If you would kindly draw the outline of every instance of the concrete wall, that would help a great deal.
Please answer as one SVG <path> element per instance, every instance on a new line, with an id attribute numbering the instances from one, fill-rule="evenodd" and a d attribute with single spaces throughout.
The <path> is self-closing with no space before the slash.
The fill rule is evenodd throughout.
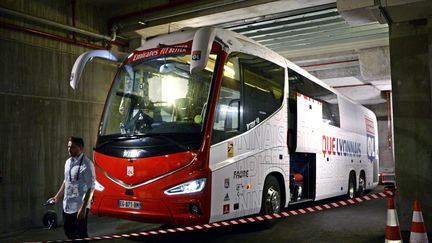
<path id="1" fill-rule="evenodd" d="M 413 203 L 416 198 L 420 200 L 424 219 L 429 231 L 432 224 L 432 196 L 430 187 L 432 183 L 432 65 L 432 17 L 413 21 L 392 23 L 390 27 L 390 45 L 394 117 L 396 178 L 398 190 L 396 200 L 399 219 L 402 230 L 409 230 L 411 224 Z"/>
<path id="2" fill-rule="evenodd" d="M 92 64 L 86 71 L 78 90 L 74 92 L 69 85 L 69 75 L 75 59 L 83 52 L 90 49 L 0 28 L 0 180 L 0 235 L 19 229 L 23 230 L 29 227 L 42 227 L 42 217 L 45 209 L 41 204 L 56 193 L 63 179 L 64 163 L 68 156 L 66 145 L 67 138 L 72 135 L 83 137 L 86 144 L 85 149 L 87 156 L 92 157 L 92 147 L 95 142 L 100 115 L 106 95 L 115 72 L 115 66 L 101 62 Z M 66 24 L 70 21 L 68 1 L 28 1 L 0 1 L 0 7 L 12 9 Z M 101 34 L 106 28 L 105 19 L 95 18 L 97 9 L 77 4 L 77 26 L 90 31 L 99 30 Z M 17 19 L 6 18 L 1 15 L 0 20 L 38 29 L 67 37 L 65 33 Z M 61 205 L 53 207 L 60 213 Z"/>

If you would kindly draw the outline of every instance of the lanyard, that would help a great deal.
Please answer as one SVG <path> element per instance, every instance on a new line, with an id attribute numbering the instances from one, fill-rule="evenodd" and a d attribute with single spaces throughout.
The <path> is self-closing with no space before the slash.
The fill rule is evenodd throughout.
<path id="1" fill-rule="evenodd" d="M 83 154 L 80 160 L 79 166 L 76 178 L 76 181 L 78 181 L 80 172 L 80 170 L 84 156 L 84 154 Z M 69 173 L 69 177 L 71 183 L 72 181 L 72 176 L 71 172 L 72 168 L 70 168 Z"/>

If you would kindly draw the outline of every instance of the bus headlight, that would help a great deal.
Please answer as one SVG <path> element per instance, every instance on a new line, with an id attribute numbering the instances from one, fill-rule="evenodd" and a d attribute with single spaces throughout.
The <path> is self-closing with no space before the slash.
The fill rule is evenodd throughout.
<path id="1" fill-rule="evenodd" d="M 201 178 L 199 179 L 190 181 L 173 187 L 163 192 L 167 195 L 175 195 L 182 194 L 199 192 L 203 190 L 205 186 L 206 182 L 206 178 Z"/>
<path id="2" fill-rule="evenodd" d="M 99 191 L 103 191 L 104 190 L 104 186 L 102 186 L 96 179 L 95 181 L 95 190 Z"/>

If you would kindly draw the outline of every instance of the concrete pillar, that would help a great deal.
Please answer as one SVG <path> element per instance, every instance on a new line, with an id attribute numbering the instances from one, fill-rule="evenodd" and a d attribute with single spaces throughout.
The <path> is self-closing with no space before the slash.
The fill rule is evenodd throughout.
<path id="1" fill-rule="evenodd" d="M 413 202 L 417 197 L 420 201 L 427 230 L 432 230 L 432 147 L 432 17 L 429 17 L 410 21 L 390 23 L 390 47 L 391 69 L 393 96 L 394 123 L 395 164 L 397 187 L 396 205 L 402 231 L 409 231 L 411 223 Z"/>

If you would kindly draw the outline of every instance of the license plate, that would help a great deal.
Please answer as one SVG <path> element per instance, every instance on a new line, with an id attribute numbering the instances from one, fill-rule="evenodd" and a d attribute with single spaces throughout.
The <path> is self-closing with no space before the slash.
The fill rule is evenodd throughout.
<path id="1" fill-rule="evenodd" d="M 137 201 L 122 200 L 118 200 L 118 207 L 121 208 L 137 209 L 141 209 L 142 207 L 142 206 L 141 202 Z"/>

